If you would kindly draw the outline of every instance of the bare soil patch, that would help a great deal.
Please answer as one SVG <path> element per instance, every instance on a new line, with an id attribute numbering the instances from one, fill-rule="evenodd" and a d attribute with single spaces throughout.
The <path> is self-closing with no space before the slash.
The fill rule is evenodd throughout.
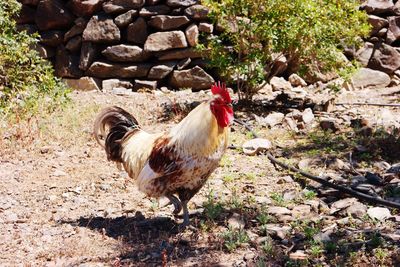
<path id="1" fill-rule="evenodd" d="M 96 92 L 73 92 L 72 103 L 62 111 L 35 120 L 21 127 L 11 127 L 3 131 L 0 142 L 0 237 L 0 265 L 65 266 L 174 266 L 335 266 L 341 265 L 368 266 L 394 266 L 400 263 L 399 241 L 400 231 L 398 210 L 391 210 L 391 217 L 381 221 L 372 219 L 366 213 L 357 218 L 346 209 L 354 203 L 333 212 L 335 202 L 346 197 L 303 179 L 296 174 L 287 172 L 273 166 L 265 155 L 245 156 L 240 149 L 230 149 L 208 182 L 190 203 L 191 219 L 196 230 L 178 231 L 178 224 L 182 219 L 171 216 L 172 207 L 159 208 L 156 201 L 146 198 L 124 172 L 106 160 L 105 154 L 92 137 L 93 120 L 101 108 L 116 104 L 131 112 L 148 131 L 159 131 L 169 128 L 185 114 L 193 102 L 207 98 L 207 94 L 185 92 L 166 94 L 135 93 L 126 97 Z M 323 175 L 330 173 L 357 176 L 352 170 L 337 169 L 329 160 L 339 159 L 347 164 L 349 153 L 362 144 L 370 154 L 352 154 L 356 162 L 352 166 L 358 171 L 385 173 L 378 163 L 383 161 L 391 165 L 400 161 L 397 152 L 389 149 L 399 143 L 395 133 L 387 144 L 389 135 L 372 135 L 376 140 L 359 138 L 349 130 L 335 133 L 323 133 L 318 127 L 310 127 L 298 133 L 291 132 L 285 124 L 270 128 L 259 126 L 250 111 L 238 110 L 237 115 L 252 125 L 258 133 L 275 143 L 274 154 L 290 163 L 297 164 L 306 158 L 308 170 Z M 390 113 L 395 121 L 400 122 L 400 111 L 394 108 L 362 106 L 344 106 L 328 116 L 343 116 L 364 117 L 369 120 L 374 130 L 389 126 L 391 120 L 382 118 Z M 399 88 L 361 92 L 357 95 L 353 92 L 341 92 L 337 101 L 368 101 L 374 97 L 379 102 L 392 103 L 399 100 Z M 251 137 L 244 129 L 234 125 L 232 132 L 232 143 L 239 146 Z M 397 202 L 400 196 L 399 184 L 392 183 L 392 199 Z M 399 174 L 390 179 L 400 179 Z M 389 196 L 380 191 L 378 195 Z M 186 104 L 182 106 L 182 98 Z"/>

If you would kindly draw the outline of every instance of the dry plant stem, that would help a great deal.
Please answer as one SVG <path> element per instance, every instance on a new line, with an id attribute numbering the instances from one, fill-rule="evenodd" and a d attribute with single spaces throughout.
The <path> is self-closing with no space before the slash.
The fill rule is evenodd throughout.
<path id="1" fill-rule="evenodd" d="M 383 106 L 392 107 L 399 107 L 400 109 L 400 104 L 393 104 L 377 103 L 359 103 L 355 102 L 357 103 L 334 103 L 337 105 L 344 105 L 342 106 L 351 105 L 359 105 L 376 106 L 380 106 L 385 107 Z"/>
<path id="2" fill-rule="evenodd" d="M 389 207 L 400 209 L 400 203 L 389 201 L 379 198 L 374 197 L 354 190 L 350 188 L 335 184 L 328 181 L 321 177 L 310 174 L 294 167 L 286 164 L 276 159 L 273 155 L 268 152 L 267 155 L 268 159 L 275 164 L 283 168 L 300 174 L 305 177 L 317 182 L 325 186 L 338 190 L 338 191 L 368 202 L 372 204 L 378 204 Z M 244 127 L 256 138 L 260 137 L 253 131 L 251 127 L 239 119 L 235 119 L 235 122 Z"/>

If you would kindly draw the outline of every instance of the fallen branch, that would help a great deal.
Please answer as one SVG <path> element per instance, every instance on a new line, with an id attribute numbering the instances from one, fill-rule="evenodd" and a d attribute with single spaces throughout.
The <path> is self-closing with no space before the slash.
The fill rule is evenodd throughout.
<path id="1" fill-rule="evenodd" d="M 376 106 L 380 106 L 385 107 L 383 106 L 392 107 L 399 107 L 400 109 L 400 104 L 393 104 L 377 103 L 361 103 L 358 102 L 354 103 L 335 103 L 335 105 L 344 105 L 342 106 L 349 105 L 361 105 Z"/>
<path id="2" fill-rule="evenodd" d="M 325 186 L 338 190 L 338 191 L 368 202 L 372 204 L 380 204 L 389 207 L 400 209 L 400 203 L 385 200 L 381 198 L 374 197 L 357 191 L 350 188 L 332 183 L 321 177 L 310 174 L 299 169 L 284 163 L 276 159 L 272 154 L 268 152 L 267 155 L 268 159 L 273 163 L 283 168 L 300 174 L 305 177 L 317 182 Z M 255 133 L 249 125 L 238 119 L 233 120 L 238 124 L 246 128 L 255 138 L 259 138 L 258 134 Z"/>

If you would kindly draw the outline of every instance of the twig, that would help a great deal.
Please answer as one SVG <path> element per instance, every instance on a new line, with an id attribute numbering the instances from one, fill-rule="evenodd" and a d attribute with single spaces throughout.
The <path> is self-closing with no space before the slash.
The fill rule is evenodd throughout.
<path id="1" fill-rule="evenodd" d="M 267 155 L 268 159 L 275 164 L 283 168 L 300 174 L 305 177 L 317 182 L 325 186 L 338 190 L 338 191 L 368 202 L 374 204 L 380 204 L 389 207 L 400 209 L 400 203 L 389 201 L 379 198 L 374 197 L 354 190 L 350 188 L 339 185 L 332 183 L 321 177 L 310 174 L 292 166 L 286 164 L 276 159 L 273 155 L 268 152 Z M 252 129 L 249 125 L 238 119 L 233 120 L 240 125 L 246 128 L 255 138 L 259 137 Z"/>
<path id="2" fill-rule="evenodd" d="M 349 105 L 360 105 L 377 106 L 382 106 L 395 107 L 399 107 L 400 109 L 400 104 L 393 104 L 377 103 L 361 103 L 358 102 L 354 103 L 335 103 L 335 105 L 344 105 L 342 106 Z"/>

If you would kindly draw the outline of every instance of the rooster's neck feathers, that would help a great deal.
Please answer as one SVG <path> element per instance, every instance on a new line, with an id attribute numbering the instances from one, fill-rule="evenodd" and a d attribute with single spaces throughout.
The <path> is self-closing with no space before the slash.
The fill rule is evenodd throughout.
<path id="1" fill-rule="evenodd" d="M 216 119 L 210 109 L 210 101 L 202 103 L 189 113 L 181 122 L 171 129 L 170 134 L 171 139 L 170 144 L 174 144 L 178 147 L 180 151 L 189 155 L 198 154 L 205 156 L 211 156 L 218 148 L 222 142 L 225 147 L 227 143 L 228 128 L 223 128 L 219 127 Z"/>

